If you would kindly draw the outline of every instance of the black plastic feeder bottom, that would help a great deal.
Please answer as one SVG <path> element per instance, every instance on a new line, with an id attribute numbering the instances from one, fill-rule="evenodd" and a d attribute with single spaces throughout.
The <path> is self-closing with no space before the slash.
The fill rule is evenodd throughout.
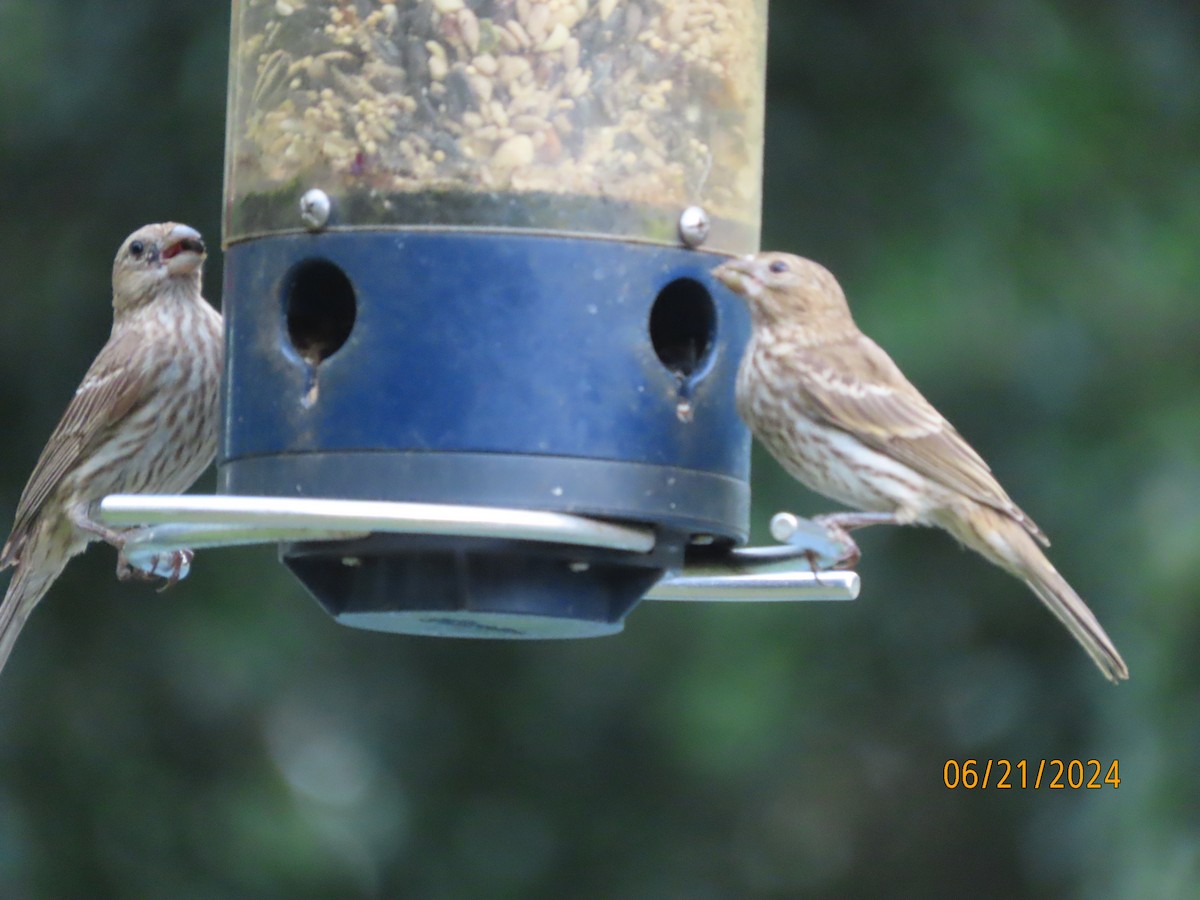
<path id="1" fill-rule="evenodd" d="M 289 544 L 281 548 L 281 560 L 340 624 L 372 630 L 428 636 L 500 639 L 555 639 L 597 637 L 621 632 L 624 618 L 653 585 L 682 558 L 682 543 L 672 542 L 648 555 L 510 541 L 459 540 L 449 548 L 425 539 L 378 535 L 355 542 Z"/>

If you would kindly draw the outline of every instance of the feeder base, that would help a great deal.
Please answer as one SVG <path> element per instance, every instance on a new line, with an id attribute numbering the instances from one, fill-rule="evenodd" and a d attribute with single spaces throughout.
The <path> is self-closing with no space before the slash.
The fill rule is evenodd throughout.
<path id="1" fill-rule="evenodd" d="M 682 544 L 668 541 L 650 554 L 634 554 L 559 545 L 535 545 L 527 542 L 458 540 L 450 547 L 423 539 L 376 535 L 364 540 L 323 544 L 292 544 L 281 547 L 281 559 L 332 617 L 342 624 L 374 630 L 433 636 L 502 639 L 574 638 L 610 635 L 622 630 L 624 617 L 665 573 L 682 562 Z"/>

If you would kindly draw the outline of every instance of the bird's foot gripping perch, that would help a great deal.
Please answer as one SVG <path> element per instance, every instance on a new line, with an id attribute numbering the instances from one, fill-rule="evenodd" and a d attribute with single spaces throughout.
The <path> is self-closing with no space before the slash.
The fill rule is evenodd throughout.
<path id="1" fill-rule="evenodd" d="M 770 525 L 770 532 L 774 540 L 780 542 L 778 546 L 737 548 L 729 552 L 729 557 L 735 564 L 754 567 L 786 563 L 801 560 L 806 561 L 816 584 L 822 584 L 819 575 L 822 571 L 850 569 L 859 559 L 860 553 L 857 546 L 848 533 L 850 529 L 878 522 L 843 522 L 840 514 L 807 520 L 789 512 L 779 512 L 773 516 Z"/>
<path id="2" fill-rule="evenodd" d="M 117 569 L 117 578 L 123 581 L 134 580 L 148 581 L 157 578 L 164 578 L 165 582 L 160 591 L 165 590 L 188 576 L 194 555 L 192 550 L 184 548 L 161 550 L 140 551 L 135 547 L 130 547 L 128 554 L 124 548 L 119 553 Z"/>
<path id="3" fill-rule="evenodd" d="M 811 554 L 807 557 L 815 572 L 820 568 L 831 569 L 852 569 L 861 559 L 861 550 L 850 535 L 850 531 L 872 525 L 889 524 L 899 524 L 897 517 L 890 513 L 852 512 L 840 512 L 814 516 L 810 521 L 824 530 L 829 538 L 844 549 L 842 555 L 831 563 L 818 567 L 819 558 Z M 779 541 L 784 539 L 776 536 Z M 774 534 L 774 521 L 772 527 Z"/>

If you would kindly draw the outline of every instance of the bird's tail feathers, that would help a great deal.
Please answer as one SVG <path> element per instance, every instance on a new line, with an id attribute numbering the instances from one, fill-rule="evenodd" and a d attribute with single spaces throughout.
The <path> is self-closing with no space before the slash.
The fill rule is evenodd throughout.
<path id="1" fill-rule="evenodd" d="M 0 607 L 0 670 L 4 667 L 19 635 L 30 613 L 64 569 L 70 558 L 69 553 L 57 554 L 43 550 L 36 539 L 27 543 L 21 561 L 16 567 Z"/>
<path id="2" fill-rule="evenodd" d="M 964 544 L 1023 581 L 1063 624 L 1087 652 L 1104 675 L 1115 683 L 1128 678 L 1128 669 L 1119 652 L 1089 607 L 1047 559 L 1024 524 L 993 508 L 973 503 L 969 511 L 958 511 L 937 521 Z"/>
<path id="3" fill-rule="evenodd" d="M 16 529 L 0 549 L 0 571 L 18 563 L 22 548 L 26 538 L 25 534 L 18 534 Z"/>

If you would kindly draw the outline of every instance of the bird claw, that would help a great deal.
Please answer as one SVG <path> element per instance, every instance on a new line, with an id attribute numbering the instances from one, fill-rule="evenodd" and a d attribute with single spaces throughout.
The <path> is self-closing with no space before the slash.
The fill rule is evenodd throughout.
<path id="1" fill-rule="evenodd" d="M 165 584 L 159 589 L 160 593 L 188 576 L 194 553 L 191 549 L 179 548 L 143 556 L 131 560 L 122 553 L 118 559 L 117 574 L 118 579 L 124 581 L 134 580 L 149 581 L 159 578 L 165 579 Z"/>
<path id="2" fill-rule="evenodd" d="M 834 543 L 838 544 L 842 551 L 835 561 L 825 568 L 832 570 L 844 570 L 853 569 L 861 559 L 861 551 L 857 544 L 851 536 L 847 528 L 843 526 L 839 520 L 839 513 L 811 517 L 811 521 L 820 526 Z M 806 554 L 815 575 L 817 571 L 815 554 Z"/>

